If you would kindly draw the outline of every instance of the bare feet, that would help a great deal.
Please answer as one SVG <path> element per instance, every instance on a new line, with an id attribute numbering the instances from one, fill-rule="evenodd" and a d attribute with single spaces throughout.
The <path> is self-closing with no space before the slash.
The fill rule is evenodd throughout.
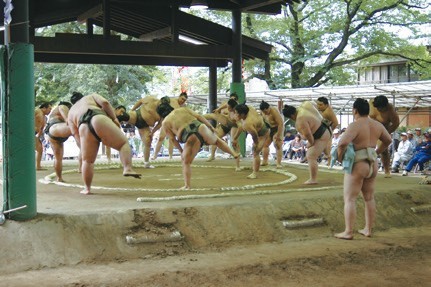
<path id="1" fill-rule="evenodd" d="M 247 176 L 247 178 L 252 179 L 256 179 L 257 177 L 256 173 L 254 172 L 251 173 L 251 174 Z"/>
<path id="2" fill-rule="evenodd" d="M 284 167 L 280 164 L 277 164 L 276 167 L 276 169 L 280 169 Z"/>
<path id="3" fill-rule="evenodd" d="M 66 182 L 61 178 L 57 178 L 57 182 L 64 182 L 62 183 Z"/>
<path id="4" fill-rule="evenodd" d="M 347 232 L 341 232 L 343 233 L 334 234 L 334 237 L 338 239 L 348 240 L 352 240 L 353 238 L 353 236 L 348 234 L 345 233 Z"/>
<path id="5" fill-rule="evenodd" d="M 150 169 L 155 168 L 155 167 L 148 162 L 147 162 L 145 163 L 144 164 L 144 168 Z"/>
<path id="6" fill-rule="evenodd" d="M 89 190 L 85 189 L 79 192 L 82 194 L 85 195 L 90 195 L 91 193 Z"/>
<path id="7" fill-rule="evenodd" d="M 314 181 L 310 179 L 305 182 L 303 183 L 306 185 L 315 185 L 319 183 L 316 181 Z"/>
<path id="8" fill-rule="evenodd" d="M 179 189 L 181 190 L 190 190 L 190 187 L 186 186 L 184 186 Z"/>
<path id="9" fill-rule="evenodd" d="M 44 168 L 40 167 L 35 169 L 38 171 L 43 171 L 48 169 L 46 168 Z"/>
<path id="10" fill-rule="evenodd" d="M 210 162 L 214 160 L 216 159 L 214 157 L 210 157 L 205 161 Z"/>
<path id="11" fill-rule="evenodd" d="M 391 178 L 391 175 L 389 171 L 387 174 L 386 172 L 384 178 Z"/>
<path id="12" fill-rule="evenodd" d="M 358 230 L 358 234 L 359 233 L 364 236 L 367 237 L 371 237 L 371 231 L 367 230 L 365 227 L 364 229 Z"/>
<path id="13" fill-rule="evenodd" d="M 141 179 L 141 174 L 139 174 L 133 171 L 130 171 L 123 173 L 123 176 L 128 177 L 133 177 L 139 179 Z"/>
<path id="14" fill-rule="evenodd" d="M 233 155 L 234 159 L 238 159 L 240 157 L 240 153 L 234 153 Z"/>

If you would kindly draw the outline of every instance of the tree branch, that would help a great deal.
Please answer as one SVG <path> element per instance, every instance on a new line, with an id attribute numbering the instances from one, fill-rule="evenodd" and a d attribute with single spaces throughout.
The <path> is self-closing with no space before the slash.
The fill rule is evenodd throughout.
<path id="1" fill-rule="evenodd" d="M 270 60 L 273 61 L 284 63 L 290 65 L 292 65 L 292 61 L 284 59 L 285 58 L 274 57 L 270 57 Z"/>
<path id="2" fill-rule="evenodd" d="M 290 47 L 283 43 L 276 41 L 278 42 L 273 42 L 281 46 L 291 53 L 292 53 L 292 49 Z"/>

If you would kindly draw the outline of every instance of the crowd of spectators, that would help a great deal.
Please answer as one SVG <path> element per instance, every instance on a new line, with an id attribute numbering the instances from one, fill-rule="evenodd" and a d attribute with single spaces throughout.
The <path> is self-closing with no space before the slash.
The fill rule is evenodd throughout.
<path id="1" fill-rule="evenodd" d="M 429 163 L 431 160 L 431 128 L 427 129 L 423 129 L 418 127 L 413 130 L 394 132 L 393 137 L 393 142 L 389 148 L 391 155 L 391 173 L 400 173 L 401 170 L 403 176 L 407 176 L 409 172 L 414 171 L 423 174 L 427 174 L 427 170 L 431 172 L 431 164 Z M 302 139 L 301 135 L 292 130 L 288 130 L 285 135 L 283 148 L 284 158 L 290 161 L 297 161 L 302 163 L 306 162 L 306 149 L 307 142 Z M 345 128 L 341 129 L 337 128 L 333 130 L 332 147 L 336 147 Z"/>

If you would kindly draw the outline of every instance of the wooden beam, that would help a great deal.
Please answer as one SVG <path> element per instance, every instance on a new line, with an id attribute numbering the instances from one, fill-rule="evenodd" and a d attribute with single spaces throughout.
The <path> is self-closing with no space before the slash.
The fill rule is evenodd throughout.
<path id="1" fill-rule="evenodd" d="M 96 6 L 79 15 L 77 18 L 77 21 L 82 24 L 86 22 L 88 20 L 86 19 L 95 18 L 103 14 L 103 6 L 104 5 L 100 4 Z"/>
<path id="2" fill-rule="evenodd" d="M 49 53 L 39 52 L 35 51 L 34 58 L 35 62 L 52 63 L 61 63 L 84 64 L 100 64 L 123 65 L 136 65 L 159 66 L 177 66 L 200 67 L 208 67 L 215 64 L 218 67 L 225 67 L 229 64 L 227 60 L 199 59 L 190 59 L 158 57 L 154 57 L 118 55 L 91 55 L 67 53 L 63 54 Z"/>
<path id="3" fill-rule="evenodd" d="M 213 59 L 232 59 L 232 47 L 229 45 L 219 45 L 215 46 L 205 45 L 194 45 L 182 43 L 170 44 L 155 42 L 150 43 L 134 41 L 120 41 L 116 39 L 95 37 L 88 37 L 87 35 L 75 34 L 63 35 L 60 37 L 35 37 L 34 42 L 34 52 L 49 53 L 69 54 L 98 55 L 147 56 L 173 58 L 177 57 L 190 58 Z"/>
<path id="4" fill-rule="evenodd" d="M 171 35 L 171 27 L 169 26 L 170 27 L 163 28 L 155 31 L 140 35 L 139 38 L 141 40 L 145 42 L 152 42 L 153 40 L 163 38 L 172 36 Z"/>
<path id="5" fill-rule="evenodd" d="M 281 6 L 282 1 L 278 0 L 269 0 L 265 1 L 253 0 L 246 0 L 248 1 L 243 1 L 242 8 L 241 10 L 244 12 L 253 10 L 270 5 L 279 3 Z"/>

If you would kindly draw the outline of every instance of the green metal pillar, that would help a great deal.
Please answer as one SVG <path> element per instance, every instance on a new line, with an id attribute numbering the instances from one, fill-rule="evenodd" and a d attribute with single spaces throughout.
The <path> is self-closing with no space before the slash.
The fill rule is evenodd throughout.
<path id="1" fill-rule="evenodd" d="M 242 29 L 241 20 L 242 16 L 241 14 L 241 10 L 237 9 L 232 11 L 232 34 L 233 50 L 232 73 L 232 82 L 230 88 L 230 93 L 236 92 L 238 96 L 239 103 L 243 103 L 246 101 L 244 84 L 242 80 Z M 240 136 L 238 141 L 240 148 L 240 153 L 244 156 L 246 152 L 246 136 L 244 132 Z"/>
<path id="2" fill-rule="evenodd" d="M 8 214 L 9 218 L 15 220 L 25 220 L 33 218 L 37 214 L 36 199 L 35 147 L 34 124 L 34 74 L 33 70 L 34 56 L 33 45 L 26 43 L 18 43 L 0 47 L 1 55 L 1 100 L 2 122 L 3 156 L 3 195 L 5 201 L 3 204 L 3 209 L 11 209 L 20 207 L 26 205 L 26 208 L 15 211 Z"/>
<path id="3" fill-rule="evenodd" d="M 231 83 L 230 86 L 230 93 L 234 93 L 235 92 L 238 96 L 239 103 L 244 103 L 246 99 L 245 98 L 245 90 L 244 83 L 240 82 L 242 83 Z M 240 152 L 242 156 L 244 156 L 246 152 L 246 135 L 244 131 L 240 136 L 238 140 L 238 141 L 240 148 Z"/>

